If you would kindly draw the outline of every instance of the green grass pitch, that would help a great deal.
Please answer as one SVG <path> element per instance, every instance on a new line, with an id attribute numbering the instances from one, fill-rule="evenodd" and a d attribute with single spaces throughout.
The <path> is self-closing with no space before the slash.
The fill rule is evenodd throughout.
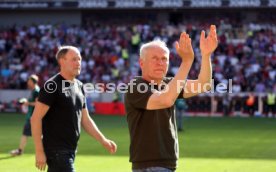
<path id="1" fill-rule="evenodd" d="M 206 118 L 195 117 L 191 118 L 185 118 L 184 123 L 185 132 L 179 132 L 180 157 L 177 172 L 275 172 L 276 166 L 276 119 L 254 118 Z M 75 164 L 77 172 L 95 171 L 100 172 L 131 172 L 131 165 L 128 160 L 128 153 L 129 139 L 127 125 L 125 117 L 92 115 L 92 117 L 95 121 L 102 132 L 109 138 L 114 140 L 118 146 L 118 152 L 114 155 L 110 155 L 103 149 L 101 145 L 91 138 L 83 131 L 81 137 L 79 144 Z M 0 114 L 0 172 L 33 172 L 40 171 L 35 168 L 33 140 L 29 139 L 24 155 L 17 157 L 10 157 L 8 153 L 11 150 L 18 147 L 20 137 L 24 121 L 24 115 L 16 114 Z"/>

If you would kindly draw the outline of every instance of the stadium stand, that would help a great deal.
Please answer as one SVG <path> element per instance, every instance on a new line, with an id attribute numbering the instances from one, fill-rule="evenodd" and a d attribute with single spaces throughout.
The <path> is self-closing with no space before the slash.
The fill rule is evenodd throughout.
<path id="1" fill-rule="evenodd" d="M 68 25 L 63 23 L 55 24 L 46 24 L 42 23 L 23 26 L 16 25 L 1 27 L 0 32 L 0 89 L 24 89 L 27 78 L 31 73 L 37 73 L 41 79 L 40 86 L 58 70 L 54 55 L 60 45 L 69 44 L 79 47 L 83 57 L 82 72 L 79 78 L 82 82 L 103 83 L 126 83 L 134 76 L 139 75 L 138 52 L 139 44 L 155 39 L 165 40 L 171 50 L 170 65 L 168 76 L 173 76 L 176 72 L 180 62 L 173 47 L 174 42 L 182 31 L 186 31 L 191 35 L 196 58 L 189 75 L 190 79 L 195 79 L 199 72 L 200 65 L 199 34 L 202 29 L 207 29 L 210 23 L 216 24 L 219 37 L 219 46 L 213 56 L 214 83 L 228 83 L 231 78 L 233 94 L 232 99 L 232 109 L 237 106 L 235 102 L 240 102 L 246 112 L 245 95 L 240 99 L 235 95 L 241 92 L 255 92 L 257 101 L 254 106 L 257 110 L 261 100 L 263 109 L 266 109 L 266 92 L 270 90 L 276 93 L 276 19 L 269 12 L 259 11 L 255 12 L 248 12 L 248 16 L 241 13 L 230 15 L 231 9 L 224 13 L 220 10 L 220 16 L 215 12 L 209 14 L 206 10 L 189 10 L 176 20 L 180 12 L 170 14 L 166 20 L 154 22 L 154 17 L 150 20 L 138 18 L 142 15 L 136 15 L 141 11 L 130 13 L 125 19 L 120 18 L 116 20 L 94 20 L 102 17 L 106 18 L 108 14 L 96 17 L 85 11 L 83 17 L 81 25 Z M 202 97 L 190 99 L 186 102 L 190 105 L 189 111 L 196 112 L 200 111 L 209 112 L 213 109 L 212 104 L 218 105 L 215 111 L 222 112 L 222 96 L 213 97 Z M 109 11 L 121 17 L 121 12 Z M 72 0 L 67 2 L 88 2 Z M 107 5 L 113 4 L 109 0 Z M 95 10 L 97 14 L 103 14 Z M 182 1 L 185 5 L 187 1 Z M 197 12 L 197 16 L 192 15 Z M 251 13 L 254 17 L 250 18 Z"/>

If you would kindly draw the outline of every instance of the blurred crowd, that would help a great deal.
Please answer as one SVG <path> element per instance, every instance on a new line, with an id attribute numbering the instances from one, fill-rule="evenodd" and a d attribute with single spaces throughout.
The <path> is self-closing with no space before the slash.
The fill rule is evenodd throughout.
<path id="1" fill-rule="evenodd" d="M 2 28 L 0 31 L 0 89 L 22 89 L 26 88 L 25 84 L 28 76 L 34 73 L 39 76 L 41 85 L 58 71 L 58 66 L 55 59 L 55 53 L 60 45 L 73 45 L 79 47 L 83 58 L 82 65 L 82 71 L 79 79 L 84 82 L 95 83 L 126 83 L 134 76 L 139 74 L 139 66 L 138 62 L 139 54 L 139 48 L 141 44 L 154 39 L 160 39 L 165 41 L 171 50 L 170 59 L 170 65 L 168 76 L 172 76 L 177 72 L 180 61 L 174 48 L 174 44 L 183 30 L 189 33 L 192 39 L 195 56 L 195 61 L 188 77 L 195 80 L 199 73 L 201 57 L 200 53 L 199 44 L 200 33 L 202 29 L 208 31 L 210 23 L 206 22 L 180 22 L 176 24 L 170 24 L 165 22 L 162 24 L 130 24 L 125 23 L 115 24 L 109 24 L 88 22 L 82 26 L 50 25 L 15 26 L 8 28 Z M 265 92 L 268 90 L 276 91 L 276 24 L 271 22 L 240 23 L 226 18 L 225 19 L 216 21 L 219 45 L 213 56 L 213 77 L 216 83 L 227 83 L 229 79 L 233 79 L 233 92 Z"/>

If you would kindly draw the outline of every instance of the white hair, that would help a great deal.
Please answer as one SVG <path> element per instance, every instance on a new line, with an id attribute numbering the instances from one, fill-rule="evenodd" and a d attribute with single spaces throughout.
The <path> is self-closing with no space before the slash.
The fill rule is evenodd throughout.
<path id="1" fill-rule="evenodd" d="M 140 58 L 143 58 L 144 60 L 145 55 L 144 55 L 147 49 L 149 48 L 156 47 L 160 47 L 162 49 L 168 54 L 170 53 L 170 51 L 167 46 L 165 42 L 161 40 L 153 40 L 153 41 L 143 44 L 142 45 L 140 48 Z"/>

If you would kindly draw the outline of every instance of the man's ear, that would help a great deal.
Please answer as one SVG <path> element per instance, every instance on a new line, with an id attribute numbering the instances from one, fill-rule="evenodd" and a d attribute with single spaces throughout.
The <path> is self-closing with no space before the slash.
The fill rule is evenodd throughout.
<path id="1" fill-rule="evenodd" d="M 142 68 L 144 64 L 144 59 L 140 57 L 139 59 L 139 63 L 141 69 Z"/>
<path id="2" fill-rule="evenodd" d="M 62 65 L 64 62 L 64 58 L 60 58 L 58 62 L 59 66 L 63 66 Z"/>

